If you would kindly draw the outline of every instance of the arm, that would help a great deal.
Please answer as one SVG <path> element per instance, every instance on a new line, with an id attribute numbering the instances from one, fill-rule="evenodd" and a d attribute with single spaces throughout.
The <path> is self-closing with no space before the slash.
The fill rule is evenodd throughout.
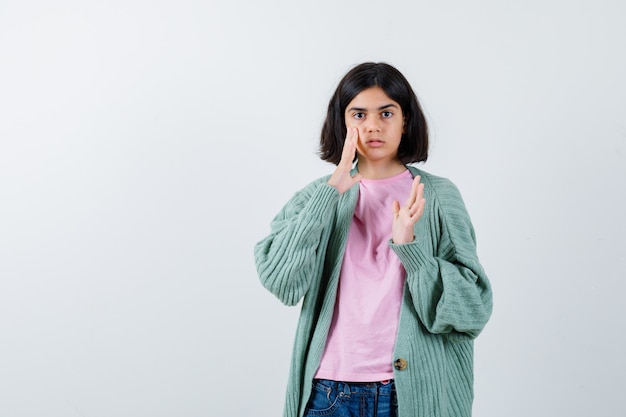
<path id="1" fill-rule="evenodd" d="M 270 234 L 255 245 L 254 254 L 257 271 L 262 284 L 286 305 L 296 305 L 307 291 L 312 280 L 321 273 L 321 267 L 339 194 L 335 188 L 323 182 L 318 181 L 311 184 L 293 197 L 272 221 Z"/>
<path id="2" fill-rule="evenodd" d="M 492 309 L 492 297 L 490 285 L 476 253 L 476 243 L 473 227 L 460 194 L 455 186 L 447 180 L 439 179 L 435 191 L 431 189 L 427 212 L 420 221 L 430 223 L 416 228 L 416 239 L 406 244 L 391 244 L 392 248 L 400 258 L 407 273 L 406 279 L 413 302 L 420 319 L 429 332 L 440 334 L 448 334 L 451 339 L 462 340 L 475 338 L 482 330 L 490 317 Z M 433 241 L 427 240 L 425 226 L 429 226 Z M 433 180 L 427 186 L 434 187 Z"/>
<path id="3" fill-rule="evenodd" d="M 262 284 L 288 306 L 297 304 L 307 291 L 312 281 L 321 275 L 325 252 L 331 232 L 339 197 L 360 181 L 360 174 L 351 175 L 352 162 L 355 156 L 358 133 L 356 129 L 348 128 L 340 162 L 332 176 L 314 182 L 293 197 L 272 222 L 270 235 L 256 244 L 254 253 L 257 269 Z"/>

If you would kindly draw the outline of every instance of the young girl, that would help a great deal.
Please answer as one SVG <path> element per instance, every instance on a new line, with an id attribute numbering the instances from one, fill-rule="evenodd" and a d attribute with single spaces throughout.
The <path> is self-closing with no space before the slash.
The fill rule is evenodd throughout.
<path id="1" fill-rule="evenodd" d="M 428 154 L 428 134 L 424 115 L 410 84 L 396 68 L 384 63 L 364 63 L 353 68 L 343 77 L 330 101 L 320 143 L 322 159 L 338 165 L 333 174 L 319 179 L 297 192 L 272 221 L 270 234 L 255 245 L 255 259 L 261 283 L 287 306 L 303 302 L 294 345 L 284 416 L 397 416 L 403 417 L 470 416 L 473 397 L 473 340 L 481 331 L 491 315 L 492 299 L 490 285 L 477 256 L 474 231 L 459 191 L 449 180 L 429 174 L 407 164 L 426 161 Z"/>

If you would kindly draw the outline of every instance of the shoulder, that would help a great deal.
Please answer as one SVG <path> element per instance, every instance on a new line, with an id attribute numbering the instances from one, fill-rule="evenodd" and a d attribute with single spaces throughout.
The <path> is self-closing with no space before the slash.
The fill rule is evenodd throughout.
<path id="1" fill-rule="evenodd" d="M 462 200 L 460 192 L 457 186 L 449 179 L 441 176 L 438 176 L 412 166 L 408 166 L 414 177 L 415 176 L 419 175 L 423 184 L 424 182 L 424 191 L 427 195 L 431 195 L 445 202 L 448 201 Z"/>
<path id="2" fill-rule="evenodd" d="M 318 178 L 314 179 L 304 186 L 302 190 L 305 190 L 311 188 L 315 188 L 320 185 L 323 184 L 327 183 L 331 176 L 332 175 L 328 174 Z"/>
<path id="3" fill-rule="evenodd" d="M 310 203 L 310 201 L 318 199 L 325 200 L 332 199 L 337 190 L 333 187 L 327 184 L 330 174 L 311 181 L 300 189 L 294 192 L 283 209 L 289 212 L 294 211 L 298 212 Z"/>
<path id="4" fill-rule="evenodd" d="M 438 216 L 443 223 L 449 226 L 460 227 L 460 225 L 469 225 L 471 229 L 471 222 L 469 214 L 460 192 L 456 185 L 450 180 L 410 166 L 413 175 L 420 175 L 421 180 L 424 184 L 424 196 L 428 204 L 432 209 L 431 213 Z"/>
<path id="5" fill-rule="evenodd" d="M 466 248 L 469 242 L 475 242 L 475 236 L 473 226 L 468 212 L 459 190 L 455 184 L 449 179 L 431 174 L 422 170 L 411 167 L 414 175 L 420 175 L 421 179 L 424 184 L 424 191 L 428 206 L 432 208 L 431 215 L 436 216 L 445 229 L 448 236 L 455 242 L 454 245 L 458 246 L 456 250 L 460 250 L 461 247 Z"/>
<path id="6" fill-rule="evenodd" d="M 326 175 L 315 179 L 311 181 L 299 190 L 295 192 L 294 197 L 306 198 L 312 196 L 321 186 L 325 186 L 331 187 L 327 183 L 331 175 Z"/>

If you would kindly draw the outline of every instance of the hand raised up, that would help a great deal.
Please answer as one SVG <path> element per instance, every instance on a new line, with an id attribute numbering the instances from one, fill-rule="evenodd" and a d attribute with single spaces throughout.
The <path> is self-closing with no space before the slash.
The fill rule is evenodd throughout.
<path id="1" fill-rule="evenodd" d="M 413 181 L 410 194 L 404 205 L 401 207 L 398 201 L 393 201 L 392 241 L 397 244 L 407 243 L 414 240 L 414 226 L 423 214 L 425 205 L 425 199 L 423 198 L 424 190 L 424 184 L 420 183 L 420 176 L 416 176 Z"/>
<path id="2" fill-rule="evenodd" d="M 350 175 L 354 158 L 356 154 L 357 143 L 358 139 L 358 132 L 357 128 L 347 127 L 347 135 L 343 147 L 341 159 L 335 171 L 328 181 L 328 184 L 336 188 L 341 195 L 361 180 L 361 175 L 358 173 L 353 176 Z"/>

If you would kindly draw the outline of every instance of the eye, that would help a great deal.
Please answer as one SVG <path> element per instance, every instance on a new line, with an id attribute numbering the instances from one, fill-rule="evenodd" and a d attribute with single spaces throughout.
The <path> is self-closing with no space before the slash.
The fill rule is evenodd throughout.
<path id="1" fill-rule="evenodd" d="M 390 111 L 383 111 L 382 113 L 382 117 L 385 118 L 389 118 L 393 116 L 393 113 Z"/>
<path id="2" fill-rule="evenodd" d="M 357 119 L 361 119 L 365 117 L 365 114 L 362 112 L 356 112 L 353 114 L 353 118 Z"/>

